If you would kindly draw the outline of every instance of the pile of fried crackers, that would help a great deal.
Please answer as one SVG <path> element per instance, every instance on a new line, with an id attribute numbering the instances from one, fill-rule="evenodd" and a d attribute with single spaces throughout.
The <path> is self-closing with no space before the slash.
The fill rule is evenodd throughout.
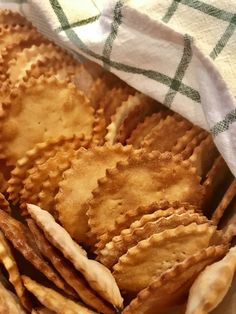
<path id="1" fill-rule="evenodd" d="M 1 264 L 0 293 L 0 313 L 45 313 L 87 314 L 91 313 L 156 314 L 170 314 L 175 313 L 198 314 L 210 313 L 222 300 L 230 287 L 236 268 L 236 248 L 233 243 L 236 232 L 236 181 L 216 147 L 210 134 L 152 99 L 142 94 L 92 62 L 78 63 L 65 51 L 40 34 L 22 15 L 4 9 L 0 14 L 0 75 L 1 85 L 0 102 L 0 260 Z"/>

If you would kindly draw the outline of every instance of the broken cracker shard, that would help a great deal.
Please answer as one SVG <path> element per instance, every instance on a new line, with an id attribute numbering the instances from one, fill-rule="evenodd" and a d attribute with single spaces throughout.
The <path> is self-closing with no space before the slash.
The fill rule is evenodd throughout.
<path id="1" fill-rule="evenodd" d="M 35 205 L 31 204 L 27 204 L 27 208 L 29 213 L 38 225 L 44 232 L 49 241 L 62 252 L 64 256 L 70 260 L 78 271 L 82 273 L 88 282 L 91 287 L 100 295 L 106 300 L 118 308 L 122 308 L 123 304 L 123 300 L 120 293 L 119 289 L 114 278 L 109 270 L 105 266 L 87 258 L 86 253 L 76 242 L 75 243 L 65 229 L 55 222 L 54 218 L 46 211 Z"/>

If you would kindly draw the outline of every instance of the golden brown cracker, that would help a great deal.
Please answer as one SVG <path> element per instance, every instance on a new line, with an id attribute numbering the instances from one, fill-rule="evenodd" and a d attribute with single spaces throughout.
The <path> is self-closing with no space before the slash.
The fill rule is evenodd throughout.
<path id="1" fill-rule="evenodd" d="M 194 282 L 190 289 L 189 294 L 186 311 L 186 314 L 208 313 L 212 311 L 222 300 L 226 294 L 231 285 L 235 271 L 236 267 L 236 247 L 232 247 L 225 257 L 221 260 L 207 267 L 202 271 Z"/>
<path id="2" fill-rule="evenodd" d="M 172 307 L 182 302 L 184 302 L 189 288 L 196 277 L 205 267 L 221 257 L 225 254 L 226 248 L 223 246 L 217 246 L 215 247 L 209 247 L 187 258 L 182 262 L 176 265 L 159 276 L 158 277 L 154 277 L 147 287 L 141 291 L 137 296 L 123 311 L 124 314 L 152 314 L 171 313 Z"/>
<path id="3" fill-rule="evenodd" d="M 11 11 L 13 10 L 5 9 L 1 9 L 0 12 L 0 24 L 5 25 L 13 26 L 14 25 L 22 25 L 20 26 L 27 25 L 31 25 L 31 23 L 23 16 L 17 12 Z"/>
<path id="4" fill-rule="evenodd" d="M 5 236 L 12 244 L 30 263 L 34 265 L 37 270 L 42 273 L 52 282 L 59 288 L 66 291 L 69 294 L 75 295 L 73 291 L 59 276 L 50 265 L 45 262 L 35 249 L 35 244 L 32 238 L 29 234 L 29 230 L 23 224 L 12 217 L 5 212 L 0 209 L 0 227 L 3 232 Z"/>
<path id="5" fill-rule="evenodd" d="M 72 163 L 70 168 L 64 174 L 64 178 L 59 185 L 59 192 L 56 198 L 57 205 L 55 206 L 59 216 L 59 221 L 76 241 L 84 243 L 88 243 L 87 233 L 89 229 L 88 226 L 88 219 L 86 214 L 88 207 L 87 202 L 92 196 L 91 192 L 97 186 L 97 180 L 105 175 L 106 169 L 114 167 L 118 161 L 127 159 L 132 153 L 132 148 L 128 146 L 123 147 L 122 145 L 118 144 L 113 146 L 109 145 L 98 147 L 94 147 L 87 150 L 83 149 L 83 148 L 78 151 L 76 159 Z"/>
<path id="6" fill-rule="evenodd" d="M 22 314 L 26 314 L 26 312 L 22 307 L 17 297 L 10 291 L 3 286 L 1 282 L 0 283 L 0 313 Z"/>
<path id="7" fill-rule="evenodd" d="M 11 211 L 11 209 L 9 204 L 5 197 L 1 192 L 0 194 L 0 209 L 4 210 L 5 211 L 10 213 Z"/>
<path id="8" fill-rule="evenodd" d="M 122 230 L 121 234 L 112 238 L 112 240 L 108 243 L 106 245 L 103 250 L 99 251 L 99 261 L 109 268 L 118 262 L 119 257 L 125 254 L 130 248 L 135 246 L 141 241 L 148 238 L 153 235 L 164 231 L 168 229 L 172 229 L 176 228 L 180 225 L 186 226 L 194 222 L 198 224 L 202 224 L 208 222 L 207 218 L 198 214 L 190 214 L 187 212 L 182 214 L 173 214 L 167 217 L 163 217 L 154 221 L 146 222 L 143 226 L 139 227 L 135 227 L 134 224 L 129 227 L 131 228 Z"/>
<path id="9" fill-rule="evenodd" d="M 94 82 L 93 81 L 89 92 L 87 95 L 90 100 L 91 104 L 95 110 L 99 108 L 99 104 L 102 98 L 106 93 L 109 89 L 109 88 L 105 81 L 101 78 L 97 78 Z"/>
<path id="10" fill-rule="evenodd" d="M 90 310 L 80 303 L 72 301 L 56 291 L 40 284 L 30 278 L 26 276 L 22 276 L 22 279 L 27 290 L 28 290 L 39 300 L 41 304 L 45 306 L 51 310 L 54 311 L 59 314 L 65 314 L 63 313 L 74 314 L 80 313 L 83 314 L 95 314 L 95 312 L 91 310 Z"/>
<path id="11" fill-rule="evenodd" d="M 157 151 L 150 154 L 139 152 L 127 161 L 118 163 L 116 168 L 107 171 L 106 177 L 98 181 L 98 186 L 93 192 L 93 198 L 89 203 L 88 218 L 92 236 L 98 241 L 100 236 L 110 228 L 114 227 L 116 218 L 131 209 L 135 209 L 139 206 L 149 205 L 150 203 L 164 199 L 168 201 L 177 201 L 188 202 L 193 205 L 201 206 L 202 199 L 205 191 L 199 182 L 199 178 L 194 172 L 189 163 L 183 162 L 177 158 L 173 157 L 171 153 L 161 154 Z"/>
<path id="12" fill-rule="evenodd" d="M 93 131 L 93 144 L 99 146 L 104 145 L 106 132 L 106 123 L 104 115 L 104 109 L 102 108 L 98 108 L 100 109 L 96 110 L 95 115 Z"/>
<path id="13" fill-rule="evenodd" d="M 136 246 L 129 249 L 127 253 L 120 258 L 117 264 L 113 267 L 114 271 L 113 274 L 121 291 L 138 292 L 147 286 L 154 275 L 159 276 L 165 271 L 172 267 L 177 263 L 180 262 L 204 248 L 208 247 L 211 239 L 215 231 L 215 227 L 208 224 L 197 225 L 195 222 L 186 226 L 178 226 L 178 228 L 166 230 L 160 233 L 152 235 L 151 237 L 140 242 Z"/>
<path id="14" fill-rule="evenodd" d="M 193 153 L 194 149 L 198 146 L 199 146 L 202 141 L 210 134 L 204 130 L 201 130 L 192 140 L 188 142 L 186 146 L 182 152 L 180 152 L 180 155 L 184 160 L 190 158 Z"/>
<path id="15" fill-rule="evenodd" d="M 22 157 L 26 151 L 32 148 L 36 144 L 61 135 L 69 136 L 74 134 L 78 135 L 83 133 L 87 136 L 91 136 L 94 119 L 92 109 L 87 98 L 80 92 L 76 88 L 73 84 L 59 81 L 52 77 L 48 78 L 41 77 L 40 79 L 31 79 L 21 85 L 11 93 L 10 101 L 4 104 L 4 109 L 0 117 L 1 141 L 0 149 L 1 153 L 0 155 L 5 157 L 9 165 L 14 165 L 18 159 Z M 53 102 L 47 100 L 53 98 Z"/>
<path id="16" fill-rule="evenodd" d="M 178 154 L 182 152 L 186 147 L 201 131 L 201 130 L 199 127 L 195 126 L 194 125 L 191 129 L 187 130 L 185 134 L 183 136 L 179 137 L 175 145 L 172 147 L 171 152 L 174 154 Z"/>
<path id="17" fill-rule="evenodd" d="M 30 204 L 28 204 L 27 208 L 31 216 L 36 222 L 43 231 L 48 240 L 58 249 L 62 252 L 65 257 L 71 261 L 74 266 L 84 277 L 87 281 L 91 288 L 95 290 L 99 295 L 107 301 L 112 304 L 119 309 L 123 307 L 123 300 L 114 278 L 108 269 L 103 265 L 95 261 L 88 258 L 85 251 L 74 241 L 72 239 L 67 231 L 58 224 L 55 221 L 52 215 L 46 211 L 42 210 L 37 206 Z"/>
<path id="18" fill-rule="evenodd" d="M 73 266 L 69 261 L 67 261 L 60 251 L 59 251 L 54 247 L 50 243 L 46 238 L 43 233 L 40 229 L 35 223 L 32 219 L 28 219 L 27 222 L 29 227 L 42 254 L 52 263 L 55 268 L 69 285 L 76 291 L 78 295 L 84 303 L 88 305 L 102 313 L 107 314 L 113 313 L 112 309 L 100 298 L 98 297 L 88 285 L 85 280 Z"/>

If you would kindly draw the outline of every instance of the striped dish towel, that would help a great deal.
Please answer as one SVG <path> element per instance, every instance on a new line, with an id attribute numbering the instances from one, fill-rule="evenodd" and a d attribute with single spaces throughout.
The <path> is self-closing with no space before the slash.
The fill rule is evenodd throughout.
<path id="1" fill-rule="evenodd" d="M 100 64 L 140 91 L 154 98 L 187 118 L 194 123 L 210 131 L 219 150 L 224 157 L 236 177 L 236 103 L 235 99 L 236 93 L 236 0 L 230 0 L 112 0 L 18 0 L 0 1 L 1 6 L 18 9 L 31 20 L 36 27 L 51 39 L 70 50 L 79 58 L 84 56 Z"/>

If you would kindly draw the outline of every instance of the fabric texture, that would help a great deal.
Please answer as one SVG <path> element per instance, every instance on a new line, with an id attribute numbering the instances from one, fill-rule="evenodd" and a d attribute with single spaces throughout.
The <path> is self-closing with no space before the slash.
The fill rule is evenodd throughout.
<path id="1" fill-rule="evenodd" d="M 219 150 L 227 162 L 232 172 L 236 175 L 236 52 L 236 0 L 118 0 L 52 0 L 0 1 L 1 6 L 9 8 L 15 8 L 27 16 L 40 31 L 60 45 L 70 50 L 80 59 L 86 57 L 100 64 L 140 91 L 154 98 L 173 110 L 181 114 L 194 123 L 210 131 Z"/>

